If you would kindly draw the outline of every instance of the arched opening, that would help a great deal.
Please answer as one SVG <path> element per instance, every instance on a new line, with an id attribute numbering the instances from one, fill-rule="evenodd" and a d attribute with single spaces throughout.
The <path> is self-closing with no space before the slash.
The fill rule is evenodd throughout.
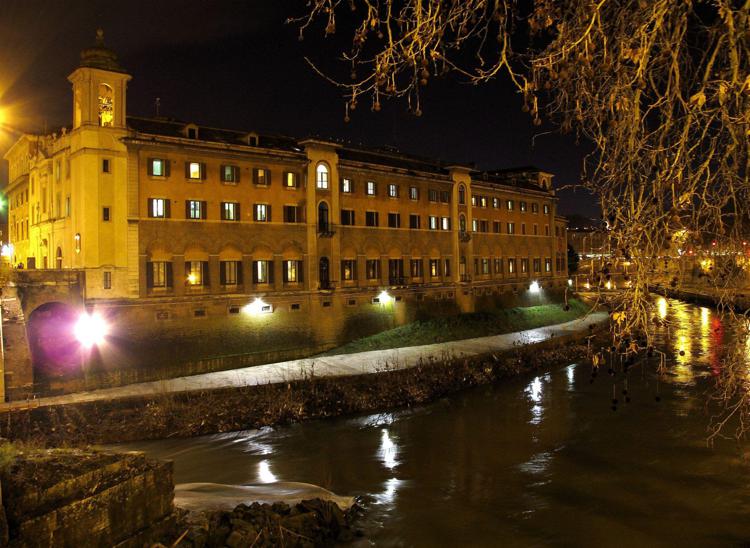
<path id="1" fill-rule="evenodd" d="M 39 306 L 31 313 L 27 327 L 27 332 L 32 358 L 32 364 L 35 383 L 45 383 L 57 378 L 79 376 L 82 372 L 81 368 L 82 364 L 81 346 L 76 339 L 74 331 L 77 315 L 73 307 L 62 302 L 49 302 Z"/>
<path id="2" fill-rule="evenodd" d="M 59 270 L 63 268 L 63 261 L 62 250 L 58 245 L 56 252 L 56 269 L 58 269 Z"/>
<path id="3" fill-rule="evenodd" d="M 99 125 L 103 127 L 112 127 L 114 124 L 114 92 L 111 86 L 104 84 L 100 84 L 98 92 L 98 117 Z"/>
<path id="4" fill-rule="evenodd" d="M 317 165 L 316 170 L 316 188 L 326 190 L 329 188 L 329 171 L 328 166 L 322 162 Z"/>
<path id="5" fill-rule="evenodd" d="M 319 261 L 319 280 L 321 289 L 330 289 L 330 270 L 329 259 L 326 257 L 321 257 Z"/>
<path id="6" fill-rule="evenodd" d="M 324 202 L 320 202 L 318 209 L 318 232 L 325 233 L 330 231 L 329 214 L 329 210 L 328 205 Z"/>
<path id="7" fill-rule="evenodd" d="M 466 201 L 466 197 L 465 195 L 466 193 L 464 185 L 460 185 L 458 190 L 459 196 L 459 204 L 464 204 L 465 206 Z"/>

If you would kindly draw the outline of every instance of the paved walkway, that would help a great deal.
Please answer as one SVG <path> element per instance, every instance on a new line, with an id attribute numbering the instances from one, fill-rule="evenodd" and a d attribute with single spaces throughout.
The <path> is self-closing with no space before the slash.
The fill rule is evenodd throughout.
<path id="1" fill-rule="evenodd" d="M 317 376 L 345 376 L 375 373 L 390 369 L 414 367 L 420 360 L 439 359 L 447 355 L 468 356 L 508 350 L 519 344 L 533 344 L 552 338 L 564 337 L 589 330 L 589 325 L 607 322 L 607 313 L 595 312 L 584 318 L 550 326 L 512 333 L 426 345 L 302 359 L 231 370 L 208 373 L 159 381 L 139 383 L 118 387 L 38 399 L 28 402 L 24 401 L 0 404 L 0 412 L 31 407 L 48 406 L 190 391 L 197 391 L 285 382 Z"/>

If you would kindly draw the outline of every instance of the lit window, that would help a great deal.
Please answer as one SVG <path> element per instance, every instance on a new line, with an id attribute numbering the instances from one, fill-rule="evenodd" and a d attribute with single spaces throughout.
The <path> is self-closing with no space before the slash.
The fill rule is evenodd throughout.
<path id="1" fill-rule="evenodd" d="M 472 231 L 474 232 L 478 232 L 478 220 L 476 219 L 472 219 Z"/>
<path id="2" fill-rule="evenodd" d="M 297 188 L 297 174 L 293 172 L 286 172 L 284 176 L 284 184 L 286 188 Z"/>
<path id="3" fill-rule="evenodd" d="M 409 194 L 411 200 L 418 200 L 419 198 L 419 191 L 417 187 L 410 187 Z"/>
<path id="4" fill-rule="evenodd" d="M 507 223 L 507 234 L 514 234 L 515 232 L 515 227 L 514 223 Z"/>
<path id="5" fill-rule="evenodd" d="M 389 197 L 396 198 L 398 197 L 398 186 L 395 184 L 389 184 L 388 187 L 388 193 Z"/>
<path id="6" fill-rule="evenodd" d="M 507 200 L 506 203 L 507 209 L 508 211 L 512 211 L 514 208 L 514 201 L 512 200 Z"/>
<path id="7" fill-rule="evenodd" d="M 552 271 L 552 265 L 551 258 L 545 258 L 545 273 L 546 271 L 548 273 Z"/>
<path id="8" fill-rule="evenodd" d="M 450 230 L 450 219 L 447 217 L 442 217 L 441 222 L 442 220 L 442 230 Z"/>
<path id="9" fill-rule="evenodd" d="M 521 261 L 521 272 L 523 273 L 527 273 L 529 269 L 529 262 L 528 258 L 522 258 Z"/>
<path id="10" fill-rule="evenodd" d="M 356 277 L 356 260 L 347 259 L 341 261 L 341 274 L 342 280 L 347 281 L 353 281 Z"/>
<path id="11" fill-rule="evenodd" d="M 316 170 L 316 185 L 318 189 L 329 189 L 329 174 L 328 167 L 322 163 L 318 163 Z"/>
<path id="12" fill-rule="evenodd" d="M 102 127 L 112 127 L 114 124 L 114 91 L 108 84 L 102 84 L 99 86 L 98 107 L 98 113 L 99 125 Z"/>
<path id="13" fill-rule="evenodd" d="M 262 168 L 253 168 L 253 183 L 260 186 L 266 186 L 270 184 L 271 180 L 271 174 L 270 170 Z"/>
<path id="14" fill-rule="evenodd" d="M 153 218 L 162 218 L 166 217 L 166 200 L 161 198 L 157 198 L 153 199 L 150 199 L 149 216 Z"/>
<path id="15" fill-rule="evenodd" d="M 152 272 L 151 287 L 166 287 L 167 283 L 167 262 L 151 262 Z"/>
<path id="16" fill-rule="evenodd" d="M 372 196 L 376 195 L 376 183 L 372 181 L 368 181 L 366 184 L 366 194 Z"/>
<path id="17" fill-rule="evenodd" d="M 201 261 L 189 261 L 186 263 L 187 277 L 187 281 L 188 285 L 193 286 L 203 286 L 203 268 L 204 263 Z"/>
<path id="18" fill-rule="evenodd" d="M 544 204 L 543 207 L 543 212 L 546 216 L 547 215 L 550 213 L 550 208 L 548 204 Z"/>
<path id="19" fill-rule="evenodd" d="M 149 175 L 154 176 L 160 177 L 167 176 L 168 168 L 167 162 L 162 159 L 150 159 L 148 165 L 149 171 Z"/>
<path id="20" fill-rule="evenodd" d="M 485 208 L 487 207 L 487 202 L 488 204 L 487 197 L 485 196 L 481 196 L 480 199 L 480 207 Z"/>
<path id="21" fill-rule="evenodd" d="M 239 281 L 239 275 L 241 267 L 239 261 L 222 261 L 220 264 L 220 285 L 238 285 Z"/>
<path id="22" fill-rule="evenodd" d="M 240 171 L 238 166 L 228 165 L 221 165 L 221 178 L 222 182 L 229 183 L 239 183 Z"/>
<path id="23" fill-rule="evenodd" d="M 221 218 L 224 220 L 236 221 L 239 220 L 239 204 L 234 202 L 222 202 L 221 207 Z"/>
<path id="24" fill-rule="evenodd" d="M 348 178 L 343 178 L 341 182 L 341 192 L 346 193 L 352 193 L 353 191 L 353 187 L 352 180 Z"/>
<path id="25" fill-rule="evenodd" d="M 188 179 L 195 180 L 201 180 L 201 162 L 189 162 L 188 165 L 187 175 Z"/>
<path id="26" fill-rule="evenodd" d="M 481 273 L 484 275 L 489 275 L 490 273 L 490 262 L 489 258 L 482 258 L 481 261 Z"/>
<path id="27" fill-rule="evenodd" d="M 430 275 L 432 278 L 439 277 L 439 259 L 430 259 L 429 265 L 430 267 Z"/>
<path id="28" fill-rule="evenodd" d="M 380 260 L 376 259 L 367 259 L 366 262 L 366 274 L 368 280 L 375 280 L 380 278 Z"/>
<path id="29" fill-rule="evenodd" d="M 500 206 L 500 201 L 499 199 L 495 197 L 496 198 L 492 198 L 492 204 L 493 208 L 498 209 Z"/>
<path id="30" fill-rule="evenodd" d="M 511 275 L 512 274 L 516 272 L 516 260 L 513 258 L 509 258 L 508 261 L 508 271 Z"/>
<path id="31" fill-rule="evenodd" d="M 423 261 L 420 259 L 412 259 L 410 263 L 411 278 L 422 278 L 423 274 Z"/>
<path id="32" fill-rule="evenodd" d="M 429 216 L 429 229 L 432 230 L 438 230 L 439 228 L 439 224 L 438 217 L 436 216 Z"/>
<path id="33" fill-rule="evenodd" d="M 300 281 L 299 274 L 301 269 L 300 265 L 301 261 L 293 260 L 288 260 L 283 262 L 283 275 L 285 283 L 296 283 Z"/>
<path id="34" fill-rule="evenodd" d="M 255 204 L 254 209 L 254 220 L 260 222 L 269 222 L 269 208 L 271 207 L 266 204 Z"/>
<path id="35" fill-rule="evenodd" d="M 520 201 L 519 204 L 519 208 L 520 212 L 526 212 L 527 208 L 527 205 L 525 201 Z"/>
<path id="36" fill-rule="evenodd" d="M 253 273 L 254 283 L 261 284 L 270 283 L 269 272 L 270 268 L 270 261 L 262 260 L 258 261 L 253 261 Z"/>
<path id="37" fill-rule="evenodd" d="M 187 215 L 185 216 L 189 219 L 198 220 L 204 218 L 203 202 L 196 200 L 188 200 L 186 210 Z"/>

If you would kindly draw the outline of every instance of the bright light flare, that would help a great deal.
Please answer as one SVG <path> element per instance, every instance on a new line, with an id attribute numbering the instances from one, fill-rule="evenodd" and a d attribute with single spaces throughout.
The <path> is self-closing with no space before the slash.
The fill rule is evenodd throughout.
<path id="1" fill-rule="evenodd" d="M 272 312 L 271 305 L 262 300 L 262 298 L 258 297 L 252 302 L 246 305 L 241 309 L 244 314 L 253 316 Z"/>
<path id="2" fill-rule="evenodd" d="M 529 292 L 532 293 L 538 293 L 541 291 L 541 287 L 537 281 L 532 281 L 530 285 L 529 286 Z"/>
<path id="3" fill-rule="evenodd" d="M 379 303 L 384 305 L 389 304 L 395 299 L 385 290 L 383 290 L 378 296 Z"/>
<path id="4" fill-rule="evenodd" d="M 88 313 L 84 312 L 79 317 L 74 327 L 74 333 L 77 340 L 86 348 L 90 348 L 95 345 L 101 345 L 104 341 L 109 332 L 109 327 L 105 319 L 99 313 Z"/>
<path id="5" fill-rule="evenodd" d="M 13 255 L 14 251 L 14 247 L 12 243 L 10 244 L 4 244 L 0 250 L 0 255 L 3 257 L 10 257 Z"/>

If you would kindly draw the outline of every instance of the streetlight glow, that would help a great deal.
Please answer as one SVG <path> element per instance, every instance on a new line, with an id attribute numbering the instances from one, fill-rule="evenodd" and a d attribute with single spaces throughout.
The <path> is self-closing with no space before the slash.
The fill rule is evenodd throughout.
<path id="1" fill-rule="evenodd" d="M 536 280 L 534 282 L 533 280 L 529 287 L 529 292 L 532 293 L 538 293 L 542 290 L 539 284 Z"/>
<path id="2" fill-rule="evenodd" d="M 79 317 L 74 327 L 74 333 L 76 338 L 84 348 L 90 348 L 95 345 L 100 345 L 104 342 L 106 337 L 109 332 L 109 327 L 105 319 L 99 313 L 90 313 L 84 312 Z"/>

